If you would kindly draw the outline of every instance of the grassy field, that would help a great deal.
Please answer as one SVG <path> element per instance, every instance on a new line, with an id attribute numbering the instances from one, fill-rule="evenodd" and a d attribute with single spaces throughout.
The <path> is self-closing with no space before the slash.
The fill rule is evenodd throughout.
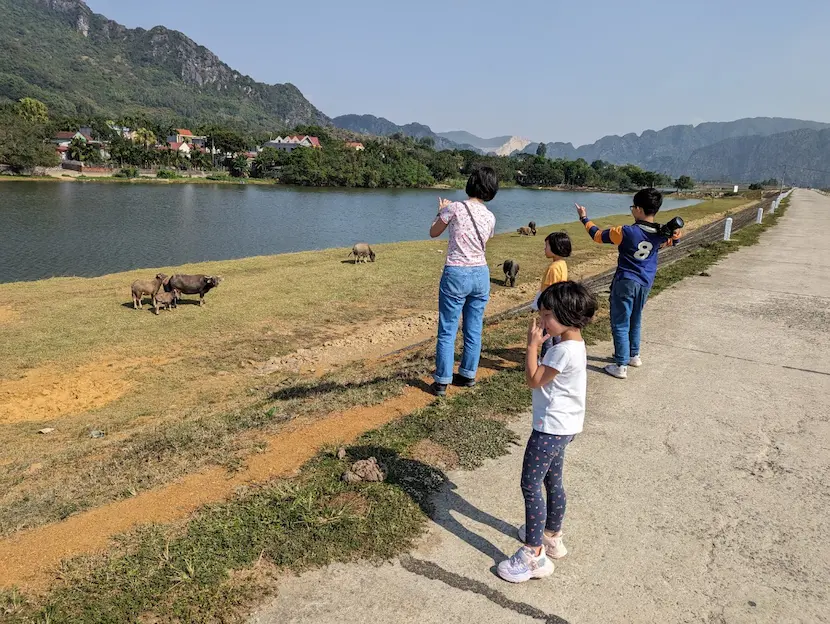
<path id="1" fill-rule="evenodd" d="M 521 367 L 507 368 L 482 381 L 476 388 L 436 402 L 364 436 L 348 448 L 346 460 L 338 460 L 332 447 L 321 451 L 295 479 L 273 483 L 222 504 L 208 507 L 184 525 L 143 529 L 121 539 L 120 546 L 106 555 L 78 559 L 64 566 L 61 582 L 46 596 L 34 599 L 12 590 L 0 595 L 0 605 L 11 622 L 240 621 L 246 606 L 276 588 L 279 573 L 302 570 L 334 561 L 350 561 L 358 558 L 383 559 L 405 551 L 424 528 L 425 517 L 431 512 L 430 496 L 444 481 L 443 468 L 459 466 L 474 469 L 485 457 L 499 457 L 516 438 L 504 423 L 527 407 L 529 400 Z M 735 234 L 731 243 L 717 242 L 659 271 L 653 294 L 686 277 L 700 273 L 729 252 L 757 241 L 760 233 L 773 225 L 786 209 L 786 201 L 778 213 Z M 520 359 L 528 314 L 487 327 L 484 356 Z M 386 483 L 349 485 L 338 479 L 350 460 L 376 456 L 388 471 Z M 607 321 L 601 318 L 586 329 L 588 342 L 607 338 Z M 423 352 L 395 365 L 411 365 L 414 359 L 427 357 Z"/>
<path id="2" fill-rule="evenodd" d="M 0 458 L 0 534 L 8 534 L 152 488 L 211 464 L 234 470 L 262 446 L 262 433 L 272 433 L 299 417 L 321 417 L 336 409 L 385 400 L 430 371 L 429 352 L 407 361 L 404 367 L 378 369 L 363 361 L 430 332 L 446 243 L 440 240 L 377 245 L 378 262 L 355 266 L 346 260 L 347 250 L 339 249 L 136 271 L 90 279 L 68 278 L 0 285 Z M 129 284 L 136 278 L 152 276 L 158 271 L 221 274 L 226 280 L 206 297 L 206 306 L 186 305 L 158 316 L 130 308 Z M 495 284 L 490 313 L 528 301 L 546 264 L 542 251 L 544 235 L 554 228 L 545 226 L 536 237 L 499 234 L 487 247 L 493 276 L 501 278 L 495 265 L 509 257 L 521 262 L 520 288 L 511 289 Z M 615 249 L 592 243 L 578 222 L 563 226 L 575 241 L 570 273 L 577 278 L 604 270 L 614 263 Z M 334 352 L 322 379 L 281 369 L 266 376 L 255 375 L 256 364 L 296 353 L 300 348 Z M 677 211 L 693 226 L 744 203 L 741 198 L 704 203 Z M 56 429 L 46 436 L 35 433 L 44 426 Z M 620 223 L 621 218 L 599 219 L 600 224 Z M 372 342 L 380 335 L 391 335 L 390 342 Z M 104 438 L 90 438 L 93 430 L 105 431 Z M 356 355 L 358 362 L 342 366 Z"/>

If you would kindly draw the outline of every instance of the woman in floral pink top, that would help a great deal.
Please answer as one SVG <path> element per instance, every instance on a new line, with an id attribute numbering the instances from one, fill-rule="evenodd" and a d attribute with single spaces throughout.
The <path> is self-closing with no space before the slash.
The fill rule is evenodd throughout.
<path id="1" fill-rule="evenodd" d="M 498 191 L 498 177 L 491 167 L 479 167 L 468 179 L 466 190 L 469 199 L 461 203 L 439 198 L 439 212 L 430 229 L 430 236 L 436 238 L 449 228 L 449 241 L 445 265 L 439 288 L 439 321 L 436 352 L 436 369 L 432 391 L 439 396 L 443 396 L 449 383 L 469 388 L 474 385 L 480 356 L 484 312 L 490 293 L 490 276 L 485 255 L 486 241 L 494 235 L 495 217 L 483 203 L 493 199 Z M 463 316 L 462 328 L 464 343 L 461 361 L 457 374 L 453 374 L 455 337 L 457 333 L 459 316 Z"/>

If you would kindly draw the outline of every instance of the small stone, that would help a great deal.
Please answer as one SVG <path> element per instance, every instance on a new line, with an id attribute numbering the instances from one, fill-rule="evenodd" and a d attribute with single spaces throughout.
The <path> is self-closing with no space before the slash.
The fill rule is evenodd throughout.
<path id="1" fill-rule="evenodd" d="M 758 604 L 754 601 L 749 600 L 748 603 L 750 607 L 756 607 L 757 605 Z"/>
<path id="2" fill-rule="evenodd" d="M 46 428 L 40 429 L 37 433 L 43 434 L 47 434 L 51 433 L 55 431 L 55 428 L 47 427 Z"/>
<path id="3" fill-rule="evenodd" d="M 98 430 L 94 430 L 90 432 L 90 438 L 101 438 L 105 437 L 106 433 L 104 431 Z"/>
<path id="4" fill-rule="evenodd" d="M 345 448 L 341 447 L 337 450 L 336 457 L 341 460 L 345 459 L 347 454 Z"/>

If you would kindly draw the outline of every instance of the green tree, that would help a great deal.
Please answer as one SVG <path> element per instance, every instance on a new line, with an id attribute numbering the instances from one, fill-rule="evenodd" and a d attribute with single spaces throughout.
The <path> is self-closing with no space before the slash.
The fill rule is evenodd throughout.
<path id="1" fill-rule="evenodd" d="M 143 127 L 136 130 L 135 133 L 136 141 L 146 148 L 156 145 L 157 141 L 156 135 L 150 130 Z"/>
<path id="2" fill-rule="evenodd" d="M 190 166 L 195 169 L 206 171 L 212 169 L 211 155 L 195 149 L 190 153 Z"/>
<path id="3" fill-rule="evenodd" d="M 89 153 L 88 146 L 85 140 L 79 137 L 74 137 L 70 143 L 68 148 L 67 155 L 70 160 L 84 162 L 87 158 Z"/>
<path id="4" fill-rule="evenodd" d="M 245 151 L 248 143 L 245 137 L 239 133 L 232 130 L 216 129 L 207 137 L 207 145 L 214 145 L 222 153 L 235 155 Z"/>
<path id="5" fill-rule="evenodd" d="M 543 158 L 546 157 L 547 152 L 547 148 L 545 143 L 544 142 L 540 142 L 536 150 L 536 155 Z"/>
<path id="6" fill-rule="evenodd" d="M 244 154 L 239 154 L 231 160 L 229 168 L 230 172 L 233 177 L 238 177 L 240 178 L 247 177 L 249 173 L 249 166 L 247 156 Z"/>
<path id="7" fill-rule="evenodd" d="M 0 162 L 9 166 L 14 173 L 26 173 L 31 171 L 36 167 L 50 167 L 59 165 L 59 158 L 53 146 L 46 143 L 47 132 L 44 125 L 30 122 L 13 111 L 1 111 L 0 116 Z"/>
<path id="8" fill-rule="evenodd" d="M 266 147 L 256 157 L 252 165 L 251 176 L 257 178 L 263 178 L 276 177 L 280 168 L 287 164 L 289 157 L 288 153 L 274 148 Z"/>
<path id="9" fill-rule="evenodd" d="M 47 106 L 42 102 L 36 99 L 27 97 L 20 99 L 17 105 L 17 111 L 20 116 L 30 123 L 41 124 L 47 123 L 49 119 Z"/>
<path id="10" fill-rule="evenodd" d="M 674 180 L 673 185 L 678 191 L 683 190 L 690 190 L 694 188 L 694 182 L 691 177 L 687 175 L 683 175 Z"/>

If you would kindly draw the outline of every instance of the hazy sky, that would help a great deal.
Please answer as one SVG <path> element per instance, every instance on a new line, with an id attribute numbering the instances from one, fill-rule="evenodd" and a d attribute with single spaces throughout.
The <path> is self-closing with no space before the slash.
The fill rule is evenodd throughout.
<path id="1" fill-rule="evenodd" d="M 830 3 L 825 0 L 596 0 L 589 2 L 546 0 L 507 2 L 500 0 L 426 0 L 403 2 L 396 0 L 247 0 L 240 2 L 209 0 L 86 0 L 90 8 L 130 27 L 162 25 L 182 31 L 236 69 L 266 83 L 293 82 L 313 104 L 329 116 L 351 113 L 371 113 L 399 123 L 423 122 L 436 131 L 463 129 L 484 137 L 514 133 L 533 140 L 591 142 L 605 135 L 656 129 L 675 124 L 730 120 L 749 116 L 782 116 L 830 122 L 830 85 L 825 64 L 830 56 Z"/>

